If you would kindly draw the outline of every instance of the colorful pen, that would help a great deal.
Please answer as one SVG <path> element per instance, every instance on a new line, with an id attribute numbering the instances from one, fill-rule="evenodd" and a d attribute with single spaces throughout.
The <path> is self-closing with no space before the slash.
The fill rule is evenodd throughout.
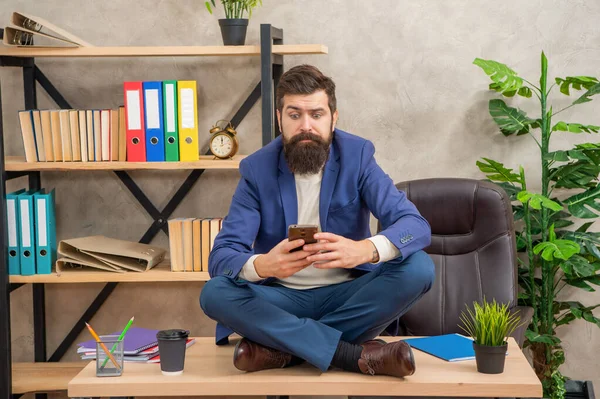
<path id="1" fill-rule="evenodd" d="M 100 338 L 97 333 L 93 330 L 91 326 L 86 322 L 86 326 L 95 340 L 99 343 L 107 355 L 111 360 L 117 369 L 120 370 L 121 368 L 114 357 L 107 348 L 104 343 L 101 342 Z M 100 355 L 97 352 L 96 356 Z"/>
<path id="2" fill-rule="evenodd" d="M 134 320 L 133 316 L 129 321 L 120 335 L 118 339 L 118 341 L 120 341 L 124 339 L 126 333 L 132 324 Z M 114 344 L 110 351 L 111 355 L 117 347 L 117 343 L 114 343 Z M 106 365 L 109 359 L 107 357 L 101 367 L 102 370 Z"/>

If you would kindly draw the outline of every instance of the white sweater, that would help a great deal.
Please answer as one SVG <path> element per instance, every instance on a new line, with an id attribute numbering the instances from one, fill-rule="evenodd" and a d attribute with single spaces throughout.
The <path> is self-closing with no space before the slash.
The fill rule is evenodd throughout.
<path id="1" fill-rule="evenodd" d="M 310 224 L 319 226 L 320 232 L 319 200 L 322 177 L 322 170 L 319 174 L 305 175 L 295 175 L 295 179 L 298 203 L 298 224 Z M 297 273 L 284 279 L 279 279 L 277 282 L 287 287 L 295 289 L 310 289 L 343 282 L 351 280 L 350 270 L 342 268 L 326 269 L 317 269 L 311 265 Z M 400 252 L 384 235 L 377 235 L 368 239 L 372 241 L 379 254 L 379 262 L 386 262 L 399 256 Z M 259 255 L 251 256 L 241 270 L 240 277 L 251 282 L 261 280 L 254 267 L 254 261 Z"/>

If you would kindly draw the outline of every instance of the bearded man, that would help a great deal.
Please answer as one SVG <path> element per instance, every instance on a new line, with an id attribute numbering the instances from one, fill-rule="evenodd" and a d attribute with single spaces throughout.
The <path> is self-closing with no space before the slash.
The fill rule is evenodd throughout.
<path id="1" fill-rule="evenodd" d="M 292 366 L 306 361 L 324 372 L 331 367 L 365 374 L 404 377 L 415 372 L 415 363 L 410 346 L 402 340 L 390 343 L 375 338 L 385 332 L 395 336 L 398 331 L 398 320 L 434 283 L 434 263 L 423 250 L 431 243 L 430 225 L 375 161 L 373 145 L 370 141 L 335 128 L 338 118 L 334 82 L 313 66 L 299 65 L 284 73 L 276 89 L 277 117 L 282 135 L 240 162 L 241 178 L 209 258 L 210 279 L 201 290 L 200 305 L 206 315 L 217 322 L 216 344 L 227 344 L 230 333 L 235 332 L 243 337 L 234 348 L 233 364 L 240 370 L 251 371 Z M 288 241 L 288 227 L 294 224 L 317 225 L 316 243 L 307 244 L 301 239 Z M 370 231 L 370 213 L 380 222 L 381 231 L 373 237 Z"/>

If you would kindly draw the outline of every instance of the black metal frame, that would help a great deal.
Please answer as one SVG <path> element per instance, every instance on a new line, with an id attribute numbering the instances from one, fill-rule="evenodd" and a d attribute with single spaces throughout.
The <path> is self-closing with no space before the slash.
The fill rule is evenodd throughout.
<path id="1" fill-rule="evenodd" d="M 0 172 L 2 176 L 0 187 L 0 237 L 3 247 L 3 255 L 0 261 L 0 396 L 17 398 L 22 395 L 12 395 L 11 384 L 12 380 L 10 322 L 10 293 L 24 284 L 10 284 L 8 273 L 6 225 L 5 216 L 6 209 L 5 194 L 7 180 L 23 176 L 29 176 L 29 189 L 41 189 L 41 172 L 5 172 L 4 156 L 0 156 Z M 283 73 L 283 55 L 272 55 L 272 44 L 283 44 L 283 31 L 268 24 L 261 24 L 260 31 L 261 63 L 261 79 L 231 120 L 233 127 L 238 125 L 262 96 L 262 142 L 263 146 L 269 143 L 279 132 L 275 115 L 274 87 Z M 45 287 L 43 283 L 33 283 L 34 340 L 34 356 L 36 362 L 59 361 L 78 336 L 85 326 L 85 322 L 91 319 L 116 287 L 118 283 L 107 283 L 51 356 L 47 358 L 46 338 Z M 161 230 L 168 235 L 167 220 L 177 207 L 191 190 L 205 169 L 196 169 L 191 172 L 165 207 L 160 211 L 156 208 L 126 171 L 113 171 L 154 220 L 140 241 L 148 244 Z M 36 65 L 34 58 L 0 57 L 0 66 L 23 67 L 25 109 L 37 109 L 36 81 L 46 91 L 60 108 L 73 108 Z M 4 154 L 4 135 L 2 121 L 1 97 L 0 99 L 0 155 Z M 36 394 L 36 399 L 45 399 L 47 394 Z M 0 39 L 3 33 L 0 28 Z"/>
<path id="2" fill-rule="evenodd" d="M 273 44 L 283 44 L 283 31 L 266 24 L 262 24 L 260 29 L 261 39 L 261 83 L 262 111 L 262 128 L 263 146 L 268 144 L 273 139 L 280 134 L 276 114 L 276 105 L 274 99 L 276 97 L 273 92 L 277 85 L 283 73 L 283 56 L 272 54 L 272 48 Z"/>
<path id="3" fill-rule="evenodd" d="M 4 244 L 2 260 L 0 262 L 0 300 L 3 302 L 0 305 L 0 370 L 4 370 L 0 375 L 0 397 L 5 398 L 10 398 L 12 394 L 11 385 L 12 378 L 11 359 L 11 354 L 10 350 L 11 344 L 10 311 L 10 292 L 8 272 L 8 266 L 6 246 L 7 238 L 6 215 L 4 210 L 6 206 L 5 199 L 6 190 L 4 166 L 4 157 L 0 155 L 0 171 L 2 174 L 2 180 L 0 184 L 0 200 L 4 204 L 0 213 L 0 240 Z M 0 137 L 3 137 L 3 121 L 0 116 Z M 0 140 L 0 154 L 4 154 L 3 140 Z M 1 86 L 0 89 L 0 114 L 2 109 L 1 92 Z"/>

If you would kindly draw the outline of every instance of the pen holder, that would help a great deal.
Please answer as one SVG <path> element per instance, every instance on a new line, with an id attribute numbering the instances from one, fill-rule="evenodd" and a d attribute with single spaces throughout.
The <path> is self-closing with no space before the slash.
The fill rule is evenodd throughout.
<path id="1" fill-rule="evenodd" d="M 120 376 L 123 373 L 124 359 L 124 340 L 119 340 L 119 336 L 115 335 L 106 335 L 104 336 L 100 336 L 100 341 L 96 343 L 96 377 Z M 115 361 L 113 362 L 107 354 L 107 350 L 111 353 L 112 357 Z M 115 364 L 116 361 L 118 368 Z"/>

